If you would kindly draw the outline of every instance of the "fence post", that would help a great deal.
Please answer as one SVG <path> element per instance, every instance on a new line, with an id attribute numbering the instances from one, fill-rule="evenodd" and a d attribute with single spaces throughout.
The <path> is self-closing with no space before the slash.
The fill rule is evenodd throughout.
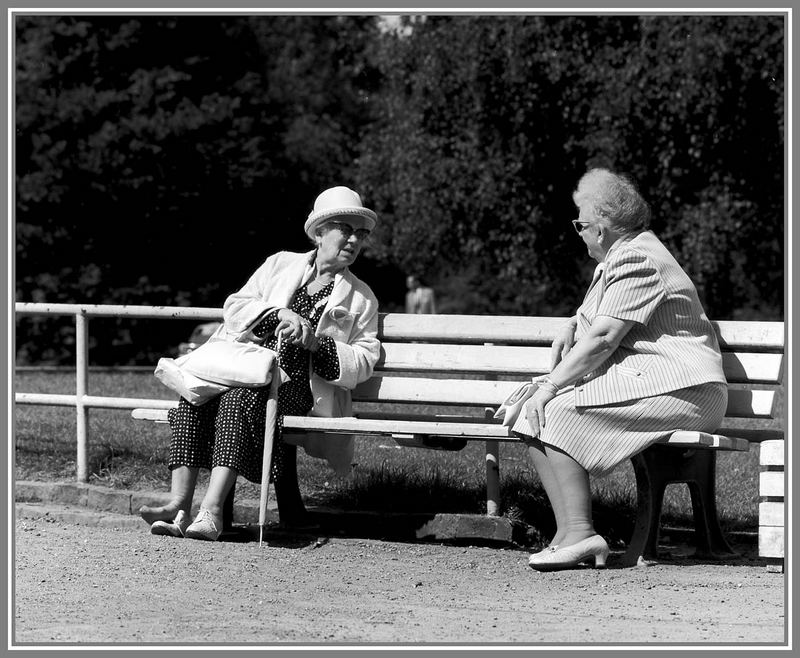
<path id="1" fill-rule="evenodd" d="M 84 402 L 84 398 L 88 393 L 88 317 L 83 311 L 75 314 L 76 324 L 76 409 L 77 431 L 77 478 L 79 482 L 88 482 L 88 431 L 89 411 Z"/>
<path id="2" fill-rule="evenodd" d="M 486 469 L 487 491 L 487 515 L 493 517 L 500 516 L 500 509 L 501 505 L 500 496 L 499 465 L 499 441 L 491 441 L 487 440 L 485 443 L 486 449 Z"/>

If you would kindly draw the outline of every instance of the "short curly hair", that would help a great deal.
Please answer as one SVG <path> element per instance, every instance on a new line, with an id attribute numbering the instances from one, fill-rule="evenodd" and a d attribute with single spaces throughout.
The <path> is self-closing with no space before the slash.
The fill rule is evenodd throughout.
<path id="1" fill-rule="evenodd" d="M 623 233 L 632 233 L 649 228 L 651 213 L 649 205 L 642 197 L 633 181 L 625 175 L 601 168 L 593 168 L 581 177 L 573 194 L 573 202 L 580 208 L 588 206 L 600 222 Z"/>
<path id="2" fill-rule="evenodd" d="M 330 222 L 326 222 L 319 225 L 315 228 L 313 237 L 309 235 L 306 236 L 312 245 L 312 246 L 317 247 L 317 242 L 315 238 L 323 235 L 328 232 L 331 228 Z"/>

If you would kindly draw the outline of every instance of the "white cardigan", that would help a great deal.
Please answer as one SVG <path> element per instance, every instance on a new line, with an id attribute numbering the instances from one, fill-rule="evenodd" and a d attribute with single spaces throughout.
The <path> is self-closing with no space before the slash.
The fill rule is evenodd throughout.
<path id="1" fill-rule="evenodd" d="M 378 322 L 378 302 L 372 290 L 346 268 L 335 276 L 333 288 L 315 332 L 317 336 L 328 336 L 334 340 L 339 362 L 340 374 L 336 380 L 327 381 L 310 371 L 311 388 L 314 402 L 310 415 L 332 417 L 353 415 L 349 390 L 369 378 L 380 355 L 380 343 L 377 338 Z M 223 308 L 224 326 L 230 340 L 244 341 L 253 339 L 252 330 L 266 313 L 288 306 L 295 291 L 313 275 L 315 251 L 305 253 L 279 252 L 269 257 L 254 273 L 241 289 L 227 298 Z M 326 459 L 339 474 L 346 474 L 350 471 L 354 448 L 353 436 L 308 433 L 284 438 L 288 442 L 303 446 L 309 455 Z"/>

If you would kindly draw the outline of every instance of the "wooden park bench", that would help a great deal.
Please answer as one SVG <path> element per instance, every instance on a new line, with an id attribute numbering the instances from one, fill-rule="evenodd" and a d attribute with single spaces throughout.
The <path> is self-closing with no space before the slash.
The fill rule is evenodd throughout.
<path id="1" fill-rule="evenodd" d="M 333 418 L 286 416 L 283 431 L 341 433 L 375 437 L 393 437 L 399 444 L 437 449 L 459 449 L 474 440 L 485 442 L 486 460 L 487 514 L 495 516 L 501 513 L 499 469 L 501 441 L 518 441 L 491 415 L 519 382 L 549 371 L 550 344 L 566 318 L 447 315 L 412 315 L 392 313 L 380 315 L 379 333 L 383 353 L 372 377 L 353 391 L 355 417 Z M 720 530 L 716 509 L 715 474 L 717 450 L 749 451 L 751 443 L 761 443 L 761 489 L 759 555 L 782 565 L 783 551 L 783 431 L 776 424 L 776 403 L 782 380 L 784 341 L 783 322 L 716 322 L 730 394 L 726 425 L 714 434 L 680 430 L 660 444 L 651 447 L 632 459 L 637 484 L 637 511 L 633 534 L 622 560 L 625 566 L 656 557 L 663 493 L 669 483 L 686 482 L 690 490 L 698 556 L 729 556 L 733 553 Z M 165 410 L 135 409 L 134 418 L 165 421 Z"/>

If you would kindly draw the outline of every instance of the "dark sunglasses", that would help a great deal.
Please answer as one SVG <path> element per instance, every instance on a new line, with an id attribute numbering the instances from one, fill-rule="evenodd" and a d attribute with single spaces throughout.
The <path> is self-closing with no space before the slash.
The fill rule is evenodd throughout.
<path id="1" fill-rule="evenodd" d="M 583 222 L 579 220 L 572 220 L 572 223 L 577 233 L 579 234 L 589 226 L 591 222 Z"/>
<path id="2" fill-rule="evenodd" d="M 354 235 L 359 240 L 365 240 L 370 236 L 370 231 L 362 228 L 357 229 L 346 223 L 334 221 L 327 223 L 338 230 L 348 239 Z"/>

